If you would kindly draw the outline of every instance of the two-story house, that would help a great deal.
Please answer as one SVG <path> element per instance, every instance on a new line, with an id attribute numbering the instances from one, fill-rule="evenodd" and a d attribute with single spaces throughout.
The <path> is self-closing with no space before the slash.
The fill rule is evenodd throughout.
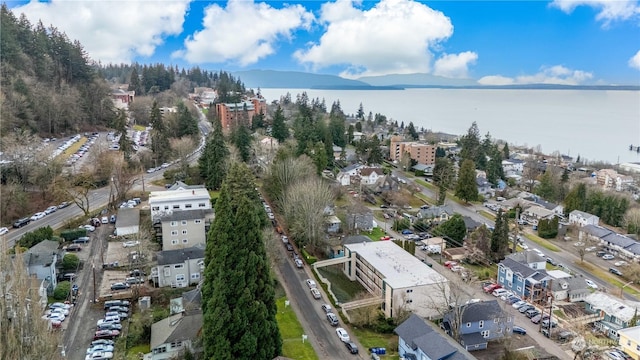
<path id="1" fill-rule="evenodd" d="M 519 159 L 511 158 L 513 159 L 507 159 L 502 161 L 502 165 L 503 171 L 505 175 L 522 175 L 524 168 L 524 161 Z"/>
<path id="2" fill-rule="evenodd" d="M 599 315 L 600 320 L 595 322 L 594 327 L 613 339 L 617 339 L 619 330 L 632 326 L 638 325 L 637 312 L 640 307 L 640 302 L 633 302 L 614 297 L 602 292 L 594 292 L 584 299 L 586 312 Z"/>
<path id="3" fill-rule="evenodd" d="M 504 288 L 511 291 L 516 295 L 522 298 L 532 298 L 537 299 L 540 295 L 545 285 L 546 271 L 546 259 L 538 255 L 533 251 L 516 252 L 508 256 L 498 264 L 498 271 L 497 282 Z"/>
<path id="4" fill-rule="evenodd" d="M 333 215 L 330 215 L 325 217 L 325 223 L 327 227 L 327 232 L 330 233 L 334 234 L 340 231 L 340 227 L 341 221 L 337 216 Z"/>
<path id="5" fill-rule="evenodd" d="M 587 225 L 579 228 L 579 240 L 585 242 L 600 242 L 603 237 L 613 232 L 608 229 L 595 225 Z"/>
<path id="6" fill-rule="evenodd" d="M 576 224 L 579 226 L 594 225 L 598 225 L 599 221 L 599 217 L 582 211 L 577 210 L 573 210 L 569 215 L 569 224 Z"/>
<path id="7" fill-rule="evenodd" d="M 445 334 L 434 324 L 421 318 L 417 314 L 412 314 L 409 318 L 399 325 L 394 331 L 398 336 L 398 352 L 401 358 L 409 359 L 432 360 L 444 359 L 451 360 L 473 360 L 476 358 L 451 338 Z"/>
<path id="8" fill-rule="evenodd" d="M 62 257 L 59 248 L 59 242 L 50 240 L 43 240 L 26 251 L 23 255 L 24 263 L 29 275 L 36 278 L 41 281 L 46 281 L 47 294 L 51 294 L 57 285 L 57 279 L 58 275 L 56 267 L 57 263 Z"/>
<path id="9" fill-rule="evenodd" d="M 511 335 L 514 321 L 513 316 L 502 310 L 497 300 L 491 300 L 463 305 L 458 308 L 454 308 L 444 316 L 441 326 L 446 333 L 458 340 L 463 347 L 468 351 L 481 350 L 486 349 L 489 341 L 502 339 Z"/>
<path id="10" fill-rule="evenodd" d="M 425 219 L 432 221 L 436 223 L 447 221 L 455 213 L 450 206 L 444 205 L 446 206 L 433 206 L 426 208 L 421 208 L 417 215 L 418 218 Z"/>
<path id="11" fill-rule="evenodd" d="M 182 210 L 160 215 L 156 221 L 156 229 L 159 222 L 160 228 L 159 234 L 162 236 L 162 250 L 171 250 L 192 247 L 200 244 L 204 245 L 206 241 L 206 235 L 213 218 L 213 209 L 194 209 L 192 210 Z"/>
<path id="12" fill-rule="evenodd" d="M 601 244 L 607 249 L 611 252 L 618 254 L 626 258 L 632 258 L 636 255 L 627 250 L 627 248 L 637 243 L 636 241 L 626 236 L 612 232 L 606 235 L 601 238 Z"/>
<path id="13" fill-rule="evenodd" d="M 367 210 L 368 211 L 349 213 L 346 217 L 347 226 L 349 230 L 364 231 L 371 231 L 375 227 L 375 223 L 372 212 Z"/>
<path id="14" fill-rule="evenodd" d="M 370 167 L 360 169 L 360 179 L 362 185 L 374 185 L 380 178 L 384 176 L 383 170 L 380 168 Z"/>
<path id="15" fill-rule="evenodd" d="M 189 248 L 162 251 L 157 253 L 157 266 L 152 269 L 150 277 L 156 287 L 185 287 L 196 284 L 201 280 L 204 269 L 204 255 L 205 247 L 203 243 Z"/>
<path id="16" fill-rule="evenodd" d="M 573 303 L 583 301 L 591 292 L 587 286 L 584 277 L 566 277 L 564 278 L 554 279 L 547 283 L 547 289 L 550 289 L 552 293 L 554 301 L 565 301 Z M 551 271 L 549 273 L 551 276 Z"/>
<path id="17" fill-rule="evenodd" d="M 365 166 L 361 164 L 351 164 L 342 169 L 336 176 L 336 180 L 343 186 L 350 186 L 352 182 L 350 177 L 354 177 L 359 174 L 361 169 Z"/>
<path id="18" fill-rule="evenodd" d="M 619 340 L 618 344 L 624 352 L 634 360 L 640 360 L 640 326 L 636 326 L 619 330 L 618 329 Z"/>

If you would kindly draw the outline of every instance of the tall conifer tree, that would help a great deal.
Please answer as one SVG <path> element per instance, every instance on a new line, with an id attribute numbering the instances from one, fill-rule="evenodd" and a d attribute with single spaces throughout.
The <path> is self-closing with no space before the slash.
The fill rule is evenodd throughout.
<path id="1" fill-rule="evenodd" d="M 226 174 L 227 163 L 229 156 L 229 151 L 225 143 L 222 126 L 219 119 L 216 118 L 214 124 L 214 130 L 211 136 L 207 141 L 202 155 L 199 160 L 200 175 L 205 179 L 205 186 L 211 190 L 219 190 Z"/>

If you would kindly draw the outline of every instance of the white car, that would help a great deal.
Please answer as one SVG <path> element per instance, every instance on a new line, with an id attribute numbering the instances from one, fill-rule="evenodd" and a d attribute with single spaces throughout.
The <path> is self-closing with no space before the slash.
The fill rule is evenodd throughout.
<path id="1" fill-rule="evenodd" d="M 597 250 L 597 247 L 588 247 L 584 249 L 586 250 L 584 251 L 588 252 L 592 252 Z"/>
<path id="2" fill-rule="evenodd" d="M 49 315 L 56 314 L 61 314 L 65 316 L 65 317 L 69 315 L 69 310 L 61 307 L 59 308 L 54 308 L 46 311 L 45 314 Z"/>
<path id="3" fill-rule="evenodd" d="M 104 224 L 108 224 L 109 222 L 109 218 L 107 216 L 103 216 L 101 219 L 101 223 Z"/>
<path id="4" fill-rule="evenodd" d="M 105 344 L 100 344 L 98 345 L 93 345 L 92 347 L 88 348 L 86 352 L 87 354 L 91 354 L 97 352 L 113 352 L 115 346 L 111 345 Z"/>
<path id="5" fill-rule="evenodd" d="M 346 342 L 350 341 L 350 338 L 347 332 L 344 328 L 337 328 L 336 330 L 336 334 L 337 334 L 341 341 Z"/>
<path id="6" fill-rule="evenodd" d="M 320 291 L 316 288 L 311 288 L 310 291 L 315 300 L 321 299 L 321 295 Z"/>
<path id="7" fill-rule="evenodd" d="M 602 256 L 602 259 L 607 260 L 611 260 L 615 258 L 613 255 L 609 254 L 604 254 L 606 255 Z"/>
<path id="8" fill-rule="evenodd" d="M 621 261 L 623 260 L 619 261 L 618 261 L 613 264 L 616 266 L 626 266 L 629 264 L 625 261 Z"/>
<path id="9" fill-rule="evenodd" d="M 37 212 L 31 218 L 30 217 L 31 221 L 35 221 L 43 218 L 47 215 L 43 212 Z"/>
<path id="10" fill-rule="evenodd" d="M 113 353 L 111 352 L 93 352 L 95 353 L 88 354 L 86 355 L 85 360 L 108 360 L 113 358 Z"/>
<path id="11" fill-rule="evenodd" d="M 123 247 L 126 248 L 130 247 L 134 247 L 140 244 L 140 242 L 138 241 L 125 241 L 127 242 L 123 242 Z"/>
<path id="12" fill-rule="evenodd" d="M 90 232 L 91 232 L 95 231 L 95 227 L 91 225 L 82 225 L 80 226 L 79 227 L 79 228 L 83 228 Z"/>
<path id="13" fill-rule="evenodd" d="M 57 206 L 51 206 L 47 208 L 44 212 L 47 215 L 52 213 L 58 210 Z"/>
<path id="14" fill-rule="evenodd" d="M 49 305 L 50 310 L 51 309 L 58 308 L 62 308 L 67 309 L 67 310 L 71 308 L 71 306 L 72 305 L 63 303 L 57 302 Z"/>
<path id="15" fill-rule="evenodd" d="M 585 245 L 585 243 L 583 242 L 578 242 L 574 243 L 574 246 L 577 247 L 581 247 Z"/>
<path id="16" fill-rule="evenodd" d="M 309 288 L 316 288 L 317 286 L 315 281 L 311 279 L 307 279 L 306 281 L 306 285 L 307 284 Z"/>
<path id="17" fill-rule="evenodd" d="M 61 313 L 55 313 L 51 314 L 42 316 L 42 319 L 53 321 L 61 322 L 65 320 L 66 316 Z"/>
<path id="18" fill-rule="evenodd" d="M 585 279 L 585 284 L 586 282 L 587 286 L 593 289 L 598 289 L 598 285 L 593 282 L 593 281 L 589 279 Z"/>
<path id="19" fill-rule="evenodd" d="M 0 236 L 3 235 L 7 234 L 9 231 L 10 230 L 6 227 L 1 227 L 0 230 Z"/>

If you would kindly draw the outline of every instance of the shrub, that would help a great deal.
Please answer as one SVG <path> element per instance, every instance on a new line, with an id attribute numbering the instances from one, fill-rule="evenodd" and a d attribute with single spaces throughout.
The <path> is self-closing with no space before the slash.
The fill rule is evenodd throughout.
<path id="1" fill-rule="evenodd" d="M 65 254 L 62 260 L 61 264 L 63 271 L 66 271 L 73 270 L 77 269 L 80 262 L 80 261 L 77 255 L 73 254 Z"/>
<path id="2" fill-rule="evenodd" d="M 30 232 L 25 233 L 22 237 L 18 242 L 18 246 L 19 245 L 26 248 L 30 248 L 35 245 L 44 240 L 48 240 L 53 238 L 53 229 L 49 226 L 45 226 L 47 227 L 42 227 Z"/>
<path id="3" fill-rule="evenodd" d="M 53 298 L 56 300 L 63 300 L 67 299 L 71 289 L 71 283 L 68 281 L 61 281 L 63 282 L 59 282 L 55 289 L 53 294 Z"/>
<path id="4" fill-rule="evenodd" d="M 60 236 L 66 241 L 71 241 L 77 239 L 81 237 L 87 236 L 87 230 L 84 228 L 74 228 L 76 229 L 72 229 L 61 231 Z"/>

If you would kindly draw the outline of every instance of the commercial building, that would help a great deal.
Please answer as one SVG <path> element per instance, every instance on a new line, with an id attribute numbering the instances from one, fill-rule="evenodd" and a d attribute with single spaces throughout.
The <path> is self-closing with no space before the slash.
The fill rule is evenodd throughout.
<path id="1" fill-rule="evenodd" d="M 357 280 L 373 295 L 382 297 L 382 310 L 387 317 L 394 317 L 406 311 L 413 313 L 424 318 L 433 318 L 439 316 L 447 306 L 449 295 L 449 284 L 447 279 L 391 241 L 380 241 L 352 244 L 345 244 L 345 256 L 350 260 L 344 263 L 343 272 L 353 281 Z"/>

